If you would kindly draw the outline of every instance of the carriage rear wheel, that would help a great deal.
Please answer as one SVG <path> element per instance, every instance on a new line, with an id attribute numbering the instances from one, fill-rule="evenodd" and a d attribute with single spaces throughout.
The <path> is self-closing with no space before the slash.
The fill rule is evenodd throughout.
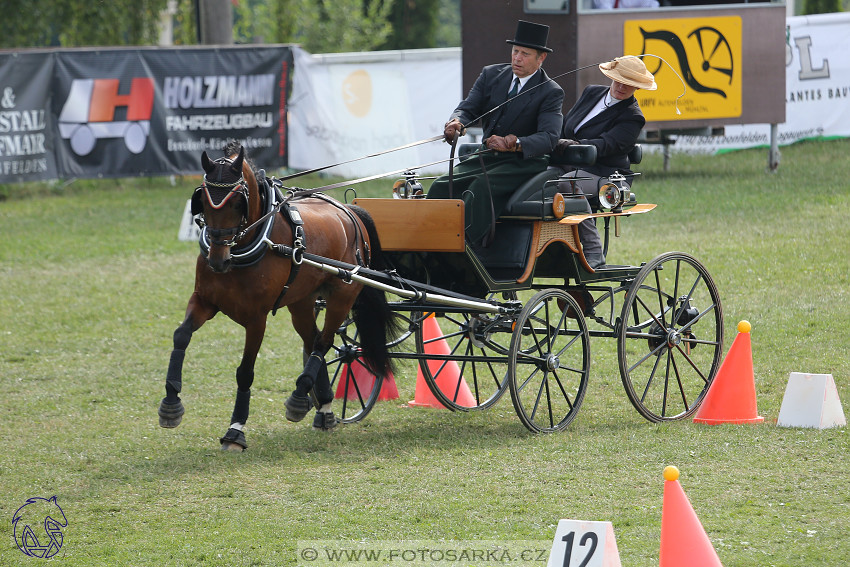
<path id="1" fill-rule="evenodd" d="M 337 330 L 334 344 L 325 357 L 332 390 L 335 394 L 334 412 L 341 423 L 353 423 L 361 420 L 369 413 L 380 398 L 384 381 L 384 375 L 373 372 L 362 359 L 362 349 L 357 328 L 352 318 L 348 317 Z M 402 330 L 401 334 L 387 343 L 389 348 L 393 348 L 405 340 L 412 332 L 409 318 L 398 312 L 393 312 L 393 317 L 400 319 L 399 326 Z"/>
<path id="2" fill-rule="evenodd" d="M 508 359 L 511 336 L 511 321 L 499 316 L 483 313 L 468 313 L 446 313 L 439 317 L 426 313 L 416 313 L 413 319 L 419 321 L 415 333 L 417 354 L 421 375 L 437 401 L 447 408 L 456 411 L 482 410 L 493 406 L 507 389 Z M 504 299 L 516 299 L 515 292 L 505 292 Z"/>
<path id="3" fill-rule="evenodd" d="M 576 416 L 583 401 L 588 384 L 590 365 L 590 337 L 585 319 L 575 314 L 581 313 L 579 305 L 572 296 L 560 289 L 544 289 L 539 292 L 525 305 L 516 322 L 511 341 L 509 367 L 509 385 L 513 404 L 521 422 L 532 432 L 552 432 L 565 429 Z"/>
<path id="4" fill-rule="evenodd" d="M 630 401 L 641 415 L 651 422 L 670 421 L 689 417 L 697 410 L 715 376 L 721 361 L 723 337 L 722 310 L 718 291 L 707 269 L 691 255 L 677 252 L 668 252 L 657 257 L 641 268 L 625 297 L 618 332 L 618 354 L 621 378 Z"/>

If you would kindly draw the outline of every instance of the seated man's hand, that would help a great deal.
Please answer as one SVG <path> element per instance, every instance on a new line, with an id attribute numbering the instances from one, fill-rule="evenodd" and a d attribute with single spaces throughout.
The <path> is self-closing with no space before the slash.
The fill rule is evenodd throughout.
<path id="1" fill-rule="evenodd" d="M 557 143 L 553 151 L 554 154 L 559 155 L 563 154 L 566 150 L 566 148 L 570 146 L 579 144 L 579 142 L 575 140 L 571 139 L 560 139 Z"/>
<path id="2" fill-rule="evenodd" d="M 495 135 L 489 137 L 485 143 L 487 148 L 500 152 L 513 152 L 518 151 L 518 140 L 516 136 L 512 134 L 507 135 L 509 136 L 503 137 Z"/>
<path id="3" fill-rule="evenodd" d="M 453 119 L 446 123 L 444 129 L 444 138 L 447 143 L 453 143 L 456 135 L 458 136 L 462 136 L 464 132 L 463 126 L 457 118 L 453 118 Z"/>

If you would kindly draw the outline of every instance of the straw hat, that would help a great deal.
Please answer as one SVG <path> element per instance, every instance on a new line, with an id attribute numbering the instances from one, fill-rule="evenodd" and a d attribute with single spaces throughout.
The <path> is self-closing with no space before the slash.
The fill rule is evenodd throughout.
<path id="1" fill-rule="evenodd" d="M 616 58 L 614 60 L 600 64 L 599 69 L 605 76 L 623 84 L 647 90 L 656 90 L 657 88 L 653 75 L 649 72 L 641 59 L 635 56 L 629 55 Z"/>

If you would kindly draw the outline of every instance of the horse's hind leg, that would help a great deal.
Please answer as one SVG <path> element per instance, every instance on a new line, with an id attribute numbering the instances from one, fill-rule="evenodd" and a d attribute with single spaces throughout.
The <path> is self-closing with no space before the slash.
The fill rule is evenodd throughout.
<path id="1" fill-rule="evenodd" d="M 335 427 L 338 423 L 331 408 L 334 396 L 331 386 L 326 363 L 322 356 L 321 361 L 322 364 L 316 377 L 313 391 L 317 402 L 318 408 L 313 420 L 313 428 L 317 430 L 327 431 Z"/>
<path id="2" fill-rule="evenodd" d="M 324 326 L 321 332 L 316 328 L 312 303 L 290 305 L 293 324 L 304 341 L 304 351 L 311 350 L 303 371 L 296 381 L 296 389 L 286 402 L 287 411 L 285 416 L 291 421 L 300 421 L 308 413 L 311 406 L 308 394 L 312 391 L 317 410 L 313 424 L 314 429 L 326 431 L 335 427 L 338 423 L 331 408 L 334 397 L 324 357 L 333 344 L 334 334 L 345 319 L 351 307 L 351 302 L 359 289 L 346 286 L 343 291 L 354 294 L 349 297 L 342 297 L 339 293 L 331 294 L 326 306 Z"/>
<path id="3" fill-rule="evenodd" d="M 246 337 L 242 360 L 236 372 L 237 386 L 236 398 L 229 428 L 225 434 L 220 440 L 222 450 L 242 451 L 248 448 L 244 432 L 244 428 L 248 418 L 251 393 L 250 389 L 254 378 L 254 367 L 259 349 L 262 343 L 267 322 L 262 318 L 259 322 L 246 326 Z"/>
<path id="4" fill-rule="evenodd" d="M 336 425 L 336 421 L 330 409 L 330 403 L 333 399 L 324 357 L 331 344 L 322 345 L 318 328 L 316 328 L 313 299 L 308 299 L 288 306 L 293 326 L 302 339 L 304 352 L 311 352 L 306 358 L 304 369 L 296 380 L 296 387 L 285 403 L 287 420 L 295 422 L 301 421 L 314 405 L 309 393 L 314 393 L 315 405 L 319 411 L 314 421 L 314 427 L 319 421 L 322 429 L 326 430 Z"/>

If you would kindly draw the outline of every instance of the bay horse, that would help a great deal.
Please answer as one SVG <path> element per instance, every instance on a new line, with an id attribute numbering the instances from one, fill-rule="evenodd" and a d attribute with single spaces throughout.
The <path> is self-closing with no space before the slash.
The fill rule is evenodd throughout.
<path id="1" fill-rule="evenodd" d="M 358 266 L 384 269 L 384 261 L 374 223 L 366 211 L 351 205 L 344 205 L 323 194 L 284 198 L 263 179 L 263 191 L 241 144 L 231 141 L 224 150 L 225 157 L 211 160 L 205 151 L 200 158 L 205 180 L 192 196 L 192 212 L 202 218 L 201 251 L 196 262 L 194 291 L 189 299 L 184 321 L 176 328 L 165 384 L 166 395 L 158 410 L 160 426 L 167 428 L 178 427 L 185 411 L 179 395 L 182 388 L 182 367 L 187 346 L 194 332 L 220 311 L 245 329 L 245 339 L 241 362 L 236 371 L 237 392 L 229 428 L 220 440 L 223 450 L 243 451 L 247 446 L 244 430 L 248 415 L 255 362 L 264 337 L 268 314 L 285 305 L 291 314 L 292 325 L 302 340 L 305 366 L 285 404 L 287 420 L 300 422 L 315 405 L 317 410 L 312 427 L 327 431 L 337 424 L 331 408 L 333 398 L 324 356 L 332 345 L 335 332 L 351 312 L 361 338 L 364 359 L 374 372 L 387 372 L 390 367 L 386 336 L 393 330 L 391 314 L 383 291 L 343 279 L 297 260 L 300 251 Z M 324 325 L 318 330 L 314 308 L 319 296 L 326 302 Z"/>

